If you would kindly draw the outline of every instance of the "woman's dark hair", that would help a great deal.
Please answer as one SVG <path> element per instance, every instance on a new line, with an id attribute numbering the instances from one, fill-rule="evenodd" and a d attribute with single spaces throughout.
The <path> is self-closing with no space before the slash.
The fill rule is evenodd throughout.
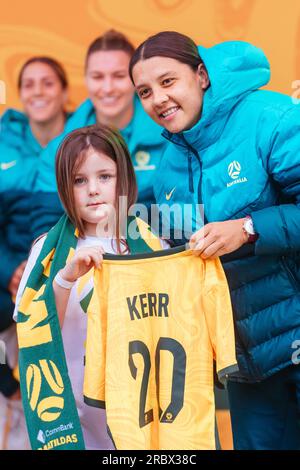
<path id="1" fill-rule="evenodd" d="M 111 29 L 106 32 L 101 36 L 95 39 L 90 45 L 87 52 L 85 62 L 85 69 L 87 68 L 88 60 L 91 54 L 95 52 L 102 51 L 115 51 L 120 50 L 126 52 L 131 58 L 135 50 L 135 48 L 125 35 L 120 32 Z"/>
<path id="2" fill-rule="evenodd" d="M 203 63 L 198 51 L 197 47 L 193 40 L 189 37 L 180 33 L 172 31 L 164 31 L 150 37 L 141 44 L 135 51 L 131 59 L 129 66 L 129 74 L 132 81 L 134 84 L 132 73 L 134 65 L 141 60 L 145 60 L 157 56 L 175 59 L 182 63 L 189 65 L 192 69 L 196 71 L 199 65 Z"/>
<path id="3" fill-rule="evenodd" d="M 92 148 L 97 152 L 102 153 L 110 158 L 116 163 L 117 171 L 116 198 L 116 238 L 118 250 L 121 253 L 120 242 L 121 238 L 120 234 L 121 230 L 121 225 L 124 221 L 120 219 L 120 196 L 127 196 L 126 217 L 130 207 L 136 202 L 137 194 L 137 186 L 135 174 L 128 148 L 124 140 L 119 131 L 103 125 L 94 125 L 77 129 L 66 136 L 59 148 L 56 155 L 56 177 L 59 196 L 72 223 L 77 227 L 80 237 L 84 237 L 84 222 L 80 217 L 75 205 L 74 194 L 74 185 L 76 173 L 87 156 L 88 151 Z"/>
<path id="4" fill-rule="evenodd" d="M 42 63 L 48 65 L 55 73 L 60 82 L 63 89 L 67 89 L 69 84 L 66 73 L 62 65 L 56 60 L 50 57 L 44 56 L 35 56 L 26 61 L 23 65 L 19 73 L 17 83 L 19 91 L 20 90 L 22 83 L 23 74 L 27 66 L 28 66 L 34 63 Z"/>

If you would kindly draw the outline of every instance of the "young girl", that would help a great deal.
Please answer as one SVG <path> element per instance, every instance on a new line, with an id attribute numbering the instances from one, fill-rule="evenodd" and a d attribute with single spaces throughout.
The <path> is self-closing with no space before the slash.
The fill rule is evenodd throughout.
<path id="1" fill-rule="evenodd" d="M 126 144 L 118 132 L 104 126 L 91 126 L 74 131 L 66 137 L 58 151 L 56 165 L 57 183 L 60 197 L 69 218 L 78 231 L 78 241 L 74 256 L 56 275 L 53 282 L 54 297 L 61 327 L 64 347 L 69 374 L 87 449 L 114 449 L 106 430 L 105 410 L 94 409 L 84 404 L 82 395 L 84 368 L 84 344 L 86 337 L 86 316 L 81 306 L 78 291 L 78 281 L 93 268 L 101 265 L 103 253 L 129 254 L 125 239 L 122 236 L 120 227 L 126 218 L 128 210 L 136 201 L 137 189 L 134 171 Z M 30 273 L 34 267 L 38 256 L 46 239 L 45 235 L 34 245 L 23 276 L 17 298 L 17 306 L 19 303 Z M 120 206 L 120 197 L 126 197 L 126 206 L 123 214 Z M 167 242 L 161 242 L 161 247 L 167 247 Z M 93 282 L 91 277 L 88 282 Z"/>

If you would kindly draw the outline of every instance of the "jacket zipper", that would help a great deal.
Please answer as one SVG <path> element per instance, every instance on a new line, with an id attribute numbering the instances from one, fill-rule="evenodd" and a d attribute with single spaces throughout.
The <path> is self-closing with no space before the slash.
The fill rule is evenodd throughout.
<path id="1" fill-rule="evenodd" d="M 189 191 L 192 193 L 194 193 L 194 186 L 192 172 L 192 162 L 191 160 L 192 158 L 190 154 L 190 149 L 188 152 L 188 163 L 189 181 Z"/>
<path id="2" fill-rule="evenodd" d="M 198 204 L 203 205 L 202 194 L 202 161 L 199 154 L 186 140 L 182 134 L 182 139 L 184 140 L 186 147 L 187 145 L 188 150 L 192 152 L 198 161 L 200 169 L 200 176 L 198 184 L 197 192 L 198 198 Z M 191 173 L 191 162 L 189 162 L 189 173 L 190 171 L 189 177 L 190 179 Z M 204 211 L 204 225 L 208 222 Z M 187 157 L 190 159 L 190 156 Z"/>
<path id="3" fill-rule="evenodd" d="M 293 273 L 287 263 L 285 256 L 283 256 L 281 257 L 282 263 L 289 277 L 291 282 L 296 290 L 299 292 L 300 288 L 300 286 L 299 282 L 295 277 Z"/>

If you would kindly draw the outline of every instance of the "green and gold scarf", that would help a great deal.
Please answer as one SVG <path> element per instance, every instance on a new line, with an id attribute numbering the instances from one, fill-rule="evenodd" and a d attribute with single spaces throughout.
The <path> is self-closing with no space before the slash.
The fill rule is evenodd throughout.
<path id="1" fill-rule="evenodd" d="M 54 227 L 48 233 L 39 256 L 26 284 L 19 306 L 17 323 L 17 329 L 19 348 L 19 367 L 22 398 L 25 416 L 32 449 L 51 450 L 77 450 L 84 449 L 84 442 L 80 423 L 69 377 L 64 351 L 62 337 L 56 307 L 52 284 L 56 274 L 73 256 L 78 242 L 78 232 L 65 214 Z M 132 254 L 154 251 L 160 249 L 159 239 L 151 233 L 149 226 L 139 219 L 130 216 L 128 220 L 127 243 Z M 88 309 L 88 301 L 91 297 L 90 292 L 88 297 L 84 303 Z"/>

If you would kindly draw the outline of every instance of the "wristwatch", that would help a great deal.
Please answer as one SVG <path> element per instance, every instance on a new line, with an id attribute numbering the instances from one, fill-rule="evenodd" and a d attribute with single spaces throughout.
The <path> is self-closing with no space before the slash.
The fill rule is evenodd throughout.
<path id="1" fill-rule="evenodd" d="M 255 232 L 252 219 L 250 216 L 246 216 L 246 219 L 243 225 L 243 231 L 247 234 L 248 238 L 248 243 L 255 243 L 258 238 L 258 234 Z"/>

